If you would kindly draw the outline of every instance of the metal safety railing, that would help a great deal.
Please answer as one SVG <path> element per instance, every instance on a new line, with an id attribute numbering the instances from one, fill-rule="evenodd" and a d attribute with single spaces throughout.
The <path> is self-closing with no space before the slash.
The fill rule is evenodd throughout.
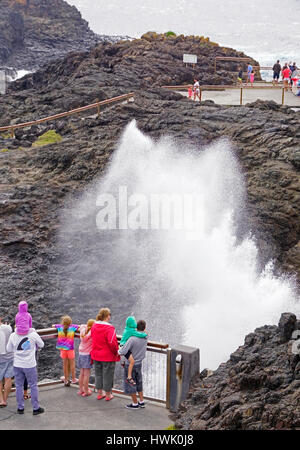
<path id="1" fill-rule="evenodd" d="M 145 399 L 165 404 L 167 408 L 169 408 L 170 400 L 170 354 L 171 350 L 169 344 L 150 341 L 148 341 L 146 358 L 143 362 L 143 375 L 144 395 Z M 36 330 L 44 341 L 58 338 L 57 329 L 52 328 Z M 40 382 L 38 387 L 50 386 L 63 383 L 60 378 L 59 380 Z M 113 389 L 114 393 L 124 394 L 124 392 L 120 389 Z M 75 334 L 75 338 L 79 339 L 80 335 L 78 331 Z M 95 389 L 95 384 L 90 384 L 91 389 Z M 117 336 L 118 342 L 120 342 L 121 336 Z"/>
<path id="2" fill-rule="evenodd" d="M 245 62 L 249 62 L 253 61 L 253 59 L 249 57 L 215 57 L 214 62 L 214 71 L 216 74 L 217 66 L 217 61 L 232 62 L 238 62 L 242 63 Z M 252 66 L 254 70 L 258 72 L 262 70 L 273 70 L 273 67 L 269 66 Z"/>
<path id="3" fill-rule="evenodd" d="M 97 109 L 98 117 L 100 116 L 101 106 L 106 105 L 120 101 L 124 101 L 134 97 L 134 93 L 129 93 L 120 96 L 101 101 L 98 101 L 95 103 L 57 114 L 46 117 L 32 121 L 11 125 L 4 126 L 0 127 L 0 132 L 9 131 L 13 139 L 15 135 L 14 132 L 17 129 L 24 128 L 54 120 L 58 119 L 79 113 L 89 110 L 93 109 Z"/>
<path id="4" fill-rule="evenodd" d="M 285 86 L 273 86 L 264 85 L 266 86 L 258 85 L 245 85 L 241 86 L 237 85 L 200 85 L 199 90 L 199 101 L 203 100 L 202 99 L 202 95 L 203 91 L 214 91 L 231 90 L 235 89 L 236 90 L 240 90 L 240 105 L 243 105 L 243 93 L 245 89 L 251 89 L 249 90 L 258 89 L 265 90 L 278 89 L 282 90 L 281 100 L 281 104 L 284 105 L 286 88 Z M 186 90 L 193 87 L 193 85 L 179 85 L 177 86 L 162 86 L 162 88 L 173 90 L 177 90 L 179 91 Z"/>

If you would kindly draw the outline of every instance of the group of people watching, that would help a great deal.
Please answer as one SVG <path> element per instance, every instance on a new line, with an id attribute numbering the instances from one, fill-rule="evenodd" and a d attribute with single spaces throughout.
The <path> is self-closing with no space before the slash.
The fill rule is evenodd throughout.
<path id="1" fill-rule="evenodd" d="M 146 331 L 146 322 L 142 320 L 136 321 L 133 316 L 127 317 L 125 329 L 119 344 L 115 328 L 110 322 L 111 316 L 110 308 L 102 308 L 95 319 L 89 319 L 85 325 L 73 324 L 70 316 L 63 316 L 60 323 L 51 326 L 57 330 L 58 337 L 56 345 L 63 363 L 63 381 L 66 388 L 73 384 L 79 384 L 78 395 L 86 398 L 93 394 L 89 386 L 91 370 L 94 366 L 95 376 L 95 385 L 97 392 L 97 400 L 111 401 L 114 397 L 112 390 L 116 363 L 120 360 L 123 370 L 124 392 L 130 395 L 132 402 L 125 407 L 129 409 L 137 409 L 144 408 L 142 366 L 142 362 L 146 355 L 148 335 Z M 15 318 L 15 330 L 7 323 L 2 323 L 0 317 L 0 407 L 6 407 L 9 394 L 12 387 L 12 378 L 14 378 L 18 414 L 24 414 L 25 399 L 29 397 L 27 393 L 27 384 L 30 388 L 33 415 L 42 414 L 44 410 L 39 403 L 37 363 L 37 351 L 45 346 L 43 340 L 32 326 L 32 318 L 28 311 L 28 303 L 22 300 L 19 304 L 19 310 Z M 74 344 L 76 331 L 80 333 L 77 366 L 80 372 L 78 380 L 76 377 L 75 350 Z"/>
<path id="2" fill-rule="evenodd" d="M 289 86 L 292 87 L 292 80 L 296 71 L 298 70 L 297 66 L 295 62 L 294 63 L 290 62 L 289 64 L 285 63 L 283 67 L 281 67 L 280 60 L 277 60 L 273 67 L 273 85 L 274 85 L 278 84 L 279 80 L 281 74 L 284 87 L 286 91 L 288 90 Z"/>

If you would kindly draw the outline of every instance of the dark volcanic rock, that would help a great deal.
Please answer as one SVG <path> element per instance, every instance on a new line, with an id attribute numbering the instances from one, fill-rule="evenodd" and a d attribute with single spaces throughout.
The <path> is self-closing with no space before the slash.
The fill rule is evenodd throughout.
<path id="1" fill-rule="evenodd" d="M 17 69 L 33 70 L 54 59 L 60 58 L 70 51 L 80 51 L 88 49 L 104 38 L 109 39 L 109 37 L 99 36 L 90 30 L 87 22 L 83 20 L 79 11 L 64 0 L 1 0 L 0 5 L 0 66 L 13 67 Z"/>
<path id="2" fill-rule="evenodd" d="M 132 119 L 136 119 L 138 127 L 154 139 L 166 134 L 171 136 L 184 147 L 187 141 L 201 152 L 203 147 L 217 139 L 226 137 L 231 140 L 244 175 L 247 193 L 247 204 L 248 222 L 244 222 L 246 233 L 250 229 L 256 238 L 262 264 L 273 258 L 279 275 L 284 271 L 296 274 L 299 280 L 300 193 L 299 169 L 295 163 L 299 140 L 300 115 L 292 110 L 281 109 L 277 111 L 252 107 L 227 107 L 190 101 L 176 94 L 153 88 L 135 92 L 135 103 L 115 105 L 102 110 L 100 118 L 86 114 L 74 116 L 20 131 L 16 139 L 0 139 L 0 148 L 11 149 L 0 153 L 0 171 L 2 183 L 0 189 L 0 224 L 1 228 L 0 249 L 0 294 L 1 316 L 13 321 L 19 299 L 23 294 L 28 301 L 36 329 L 47 327 L 62 314 L 70 310 L 74 321 L 86 320 L 87 316 L 94 316 L 95 310 L 87 306 L 90 299 L 99 299 L 114 310 L 119 333 L 122 323 L 131 307 L 129 293 L 118 292 L 114 286 L 83 283 L 73 275 L 76 271 L 77 261 L 85 256 L 80 247 L 80 238 L 71 244 L 71 249 L 60 249 L 57 239 L 60 229 L 60 214 L 63 208 L 76 199 L 89 183 L 104 172 L 124 128 Z M 243 351 L 232 354 L 231 364 L 240 364 L 243 376 L 239 378 L 239 390 L 265 389 L 266 382 L 274 386 L 281 382 L 279 377 L 264 379 L 263 372 L 257 373 L 250 368 L 256 365 L 255 352 L 260 339 L 268 340 L 274 330 L 268 326 L 262 334 L 246 337 L 247 346 L 253 349 L 253 360 L 248 369 L 243 368 Z M 30 145 L 33 140 L 50 128 L 59 132 L 63 138 L 62 142 L 41 148 L 25 147 L 24 142 Z M 280 338 L 276 327 L 276 337 L 279 345 L 285 346 L 293 326 L 290 315 L 280 325 Z M 239 398 L 235 396 L 226 400 L 231 406 L 216 402 L 211 404 L 212 411 L 234 408 Z M 57 376 L 61 368 L 52 367 L 48 352 L 44 371 Z M 93 240 L 83 252 L 97 253 L 99 249 Z M 254 409 L 251 417 L 262 414 L 259 402 L 252 405 Z M 19 97 L 19 108 L 22 108 L 22 99 L 27 93 L 21 91 L 15 94 Z M 199 391 L 197 395 L 206 399 L 205 393 Z M 235 419 L 238 424 L 241 420 L 238 414 Z M 66 289 L 66 281 L 72 289 Z M 122 296 L 122 302 L 115 302 Z M 284 377 L 283 384 L 288 383 Z"/>
<path id="3" fill-rule="evenodd" d="M 205 378 L 199 377 L 195 379 L 188 398 L 181 406 L 179 412 L 174 415 L 177 428 L 200 430 L 259 430 L 300 429 L 300 349 L 297 355 L 292 349 L 295 340 L 282 339 L 282 331 L 288 324 L 289 336 L 293 325 L 296 330 L 296 319 L 294 314 L 284 313 L 281 318 L 278 326 L 266 326 L 256 329 L 254 333 L 246 336 L 244 345 L 231 355 L 230 359 L 226 364 L 222 364 L 212 375 Z"/>
<path id="4" fill-rule="evenodd" d="M 226 138 L 231 141 L 245 179 L 247 198 L 246 210 L 248 215 L 239 231 L 240 236 L 251 230 L 256 238 L 262 265 L 273 258 L 279 275 L 282 271 L 294 274 L 300 279 L 299 252 L 300 228 L 299 133 L 300 115 L 288 108 L 265 105 L 261 103 L 247 107 L 227 107 L 208 102 L 192 102 L 178 94 L 161 88 L 165 84 L 190 83 L 197 74 L 202 83 L 228 83 L 236 77 L 233 66 L 223 64 L 214 79 L 213 61 L 215 56 L 245 56 L 240 53 L 219 46 L 199 37 L 185 37 L 167 38 L 162 35 L 146 35 L 141 39 L 113 44 L 103 42 L 89 52 L 72 53 L 13 84 L 8 94 L 0 97 L 1 125 L 36 119 L 115 96 L 135 91 L 135 103 L 119 104 L 101 109 L 100 117 L 93 111 L 18 130 L 15 139 L 0 134 L 0 173 L 2 183 L 0 189 L 0 295 L 1 317 L 13 321 L 19 299 L 23 295 L 28 301 L 36 329 L 47 327 L 69 309 L 75 322 L 94 316 L 95 311 L 87 306 L 89 299 L 100 299 L 115 312 L 119 328 L 131 308 L 131 298 L 124 285 L 121 294 L 115 287 L 97 283 L 82 283 L 80 277 L 76 278 L 77 261 L 85 256 L 80 248 L 80 236 L 66 248 L 60 248 L 57 238 L 61 229 L 60 215 L 85 189 L 88 184 L 104 173 L 125 126 L 134 118 L 141 130 L 155 139 L 165 134 L 170 135 L 184 147 L 187 142 L 201 152 L 204 146 L 220 138 Z M 42 134 L 50 129 L 55 130 L 63 137 L 62 142 L 41 148 L 32 148 L 31 144 Z M 183 66 L 182 53 L 196 53 L 201 61 L 202 69 Z M 53 366 L 47 352 L 48 362 L 44 364 L 45 374 L 60 375 L 60 369 Z M 263 380 L 255 377 L 243 377 L 242 386 L 260 386 Z M 85 252 L 100 252 L 95 242 L 89 242 Z M 212 405 L 213 412 L 226 408 L 226 403 Z M 239 399 L 235 396 L 227 400 L 233 406 Z M 289 325 L 283 325 L 284 333 L 289 333 Z M 122 296 L 122 302 L 115 301 Z"/>
<path id="5" fill-rule="evenodd" d="M 202 84 L 230 84 L 236 81 L 238 63 L 219 61 L 216 74 L 214 68 L 215 56 L 226 56 L 245 57 L 246 55 L 230 48 L 222 47 L 200 36 L 187 36 L 169 37 L 153 33 L 148 33 L 139 39 L 129 40 L 123 40 L 116 43 L 102 42 L 90 51 L 85 53 L 73 53 L 62 60 L 53 62 L 36 73 L 29 75 L 12 86 L 13 90 L 17 91 L 26 89 L 30 91 L 26 95 L 31 96 L 31 88 L 42 89 L 42 94 L 50 92 L 51 107 L 56 108 L 62 106 L 56 99 L 60 99 L 62 95 L 75 98 L 79 101 L 88 101 L 92 95 L 90 91 L 101 99 L 112 94 L 123 93 L 129 89 L 149 88 L 153 86 L 176 85 L 193 83 L 194 76 L 198 78 Z M 183 64 L 183 53 L 192 53 L 198 55 L 198 64 L 194 66 Z M 252 60 L 253 64 L 257 66 L 257 62 Z"/>

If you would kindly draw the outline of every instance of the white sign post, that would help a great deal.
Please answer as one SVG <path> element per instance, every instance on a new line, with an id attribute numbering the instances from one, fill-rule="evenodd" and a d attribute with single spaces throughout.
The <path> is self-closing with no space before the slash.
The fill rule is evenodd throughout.
<path id="1" fill-rule="evenodd" d="M 6 92 L 6 75 L 4 70 L 0 70 L 0 95 L 2 94 L 3 96 Z"/>
<path id="2" fill-rule="evenodd" d="M 193 64 L 193 68 L 196 63 L 197 65 L 197 55 L 189 54 L 183 54 L 183 61 L 186 65 L 189 64 Z"/>

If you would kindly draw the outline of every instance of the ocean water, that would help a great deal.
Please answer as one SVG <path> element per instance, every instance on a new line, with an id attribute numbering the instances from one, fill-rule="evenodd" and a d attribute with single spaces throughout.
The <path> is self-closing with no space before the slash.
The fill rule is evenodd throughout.
<path id="1" fill-rule="evenodd" d="M 279 0 L 216 0 L 212 2 L 205 0 L 142 0 L 129 0 L 125 2 L 121 0 L 96 0 L 68 0 L 68 3 L 75 5 L 81 12 L 83 17 L 90 23 L 90 27 L 99 34 L 125 35 L 137 37 L 148 31 L 166 32 L 171 30 L 179 34 L 192 35 L 203 35 L 220 44 L 242 51 L 258 60 L 261 65 L 273 65 L 278 58 L 282 62 L 297 61 L 300 67 L 299 51 L 300 35 L 300 0 L 287 0 L 283 2 Z"/>

